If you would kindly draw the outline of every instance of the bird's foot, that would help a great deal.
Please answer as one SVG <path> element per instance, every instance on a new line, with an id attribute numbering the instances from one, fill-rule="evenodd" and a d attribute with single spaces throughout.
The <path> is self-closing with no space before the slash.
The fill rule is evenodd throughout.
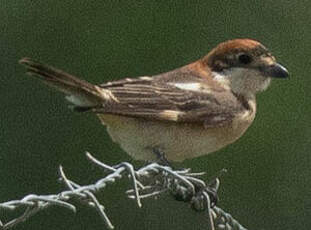
<path id="1" fill-rule="evenodd" d="M 195 192 L 194 194 L 187 188 L 183 186 L 179 185 L 175 187 L 177 188 L 171 191 L 171 193 L 176 200 L 185 202 L 190 203 L 192 208 L 196 211 L 202 211 L 206 210 L 207 206 L 206 195 L 207 195 L 209 199 L 210 207 L 214 207 L 217 203 L 219 199 L 217 193 L 217 188 L 209 185 L 205 186 L 199 185 L 195 185 Z"/>
<path id="2" fill-rule="evenodd" d="M 208 204 L 210 207 L 214 208 L 219 200 L 219 196 L 218 198 L 217 190 L 213 187 L 208 186 L 204 187 L 196 188 L 196 192 L 194 196 L 192 197 L 190 202 L 193 209 L 198 212 L 206 210 L 208 208 Z M 206 195 L 207 195 L 209 200 L 208 201 L 205 199 L 207 199 Z M 207 203 L 208 202 L 209 202 L 209 204 Z"/>

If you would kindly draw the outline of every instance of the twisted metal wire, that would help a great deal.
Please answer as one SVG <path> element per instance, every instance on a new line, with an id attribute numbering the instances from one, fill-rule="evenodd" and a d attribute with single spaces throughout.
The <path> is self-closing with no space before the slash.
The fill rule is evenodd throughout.
<path id="1" fill-rule="evenodd" d="M 61 178 L 68 189 L 58 194 L 44 195 L 40 195 L 30 194 L 19 200 L 14 200 L 0 203 L 0 209 L 5 211 L 24 210 L 23 214 L 5 223 L 0 218 L 0 230 L 4 230 L 9 229 L 27 220 L 38 212 L 51 206 L 59 206 L 70 210 L 76 213 L 76 207 L 70 203 L 70 199 L 75 198 L 96 209 L 103 221 L 110 230 L 115 228 L 106 213 L 105 208 L 97 199 L 95 195 L 97 192 L 103 190 L 107 185 L 111 184 L 125 176 L 131 180 L 132 188 L 126 192 L 129 198 L 135 199 L 138 207 L 142 207 L 141 199 L 156 197 L 168 192 L 172 194 L 180 196 L 184 201 L 188 199 L 194 209 L 207 211 L 208 215 L 206 226 L 207 230 L 247 230 L 237 222 L 232 216 L 221 209 L 215 206 L 211 200 L 210 191 L 217 192 L 219 185 L 219 180 L 215 179 L 213 184 L 206 185 L 205 182 L 197 178 L 205 173 L 191 173 L 189 169 L 177 170 L 173 171 L 170 167 L 152 163 L 135 171 L 133 166 L 126 162 L 113 166 L 106 165 L 95 158 L 89 153 L 86 153 L 87 158 L 109 174 L 93 184 L 83 186 L 67 178 L 62 167 L 59 168 Z M 201 191 L 197 191 L 199 187 Z"/>

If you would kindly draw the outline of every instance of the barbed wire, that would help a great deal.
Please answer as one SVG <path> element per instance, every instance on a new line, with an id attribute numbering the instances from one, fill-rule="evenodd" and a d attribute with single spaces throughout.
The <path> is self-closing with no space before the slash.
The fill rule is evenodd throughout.
<path id="1" fill-rule="evenodd" d="M 83 186 L 69 179 L 65 174 L 62 165 L 59 168 L 61 179 L 69 189 L 58 194 L 44 195 L 40 195 L 30 194 L 19 200 L 14 200 L 0 203 L 0 210 L 8 211 L 23 210 L 23 214 L 4 223 L 0 218 L 0 230 L 4 230 L 9 229 L 28 219 L 40 211 L 52 206 L 59 206 L 70 210 L 76 213 L 76 207 L 70 203 L 70 199 L 75 198 L 84 203 L 96 209 L 103 221 L 110 230 L 115 228 L 105 212 L 105 207 L 98 200 L 95 195 L 97 192 L 101 191 L 107 186 L 124 177 L 128 177 L 132 184 L 132 189 L 125 191 L 128 197 L 136 200 L 138 207 L 142 206 L 141 200 L 153 197 L 159 197 L 161 194 L 168 193 L 172 194 L 177 200 L 181 200 L 190 203 L 192 208 L 198 211 L 203 211 L 207 212 L 208 216 L 206 224 L 208 230 L 247 230 L 237 222 L 232 216 L 216 206 L 217 192 L 219 185 L 219 180 L 217 177 L 208 184 L 198 178 L 206 173 L 192 173 L 190 169 L 174 170 L 172 168 L 154 163 L 145 166 L 135 171 L 133 166 L 129 163 L 125 162 L 114 166 L 107 165 L 93 157 L 88 151 L 85 156 L 93 163 L 108 173 L 105 177 L 100 179 L 93 184 Z"/>

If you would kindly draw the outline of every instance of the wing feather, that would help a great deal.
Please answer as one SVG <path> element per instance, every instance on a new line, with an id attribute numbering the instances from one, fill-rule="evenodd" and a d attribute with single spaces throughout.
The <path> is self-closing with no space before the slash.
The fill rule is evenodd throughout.
<path id="1" fill-rule="evenodd" d="M 114 95 L 118 102 L 102 108 L 96 108 L 94 112 L 101 113 L 108 113 L 128 116 L 142 118 L 166 121 L 197 123 L 204 123 L 205 126 L 212 127 L 226 124 L 231 121 L 239 113 L 245 109 L 242 104 L 232 92 L 227 90 L 218 88 L 213 90 L 206 82 L 198 81 L 198 77 L 191 74 L 187 77 L 187 82 L 191 82 L 191 77 L 194 83 L 199 83 L 204 87 L 211 89 L 207 91 L 201 90 L 189 90 L 174 86 L 173 82 L 169 84 L 159 77 L 150 78 L 145 76 L 141 78 L 131 79 L 125 79 L 100 85 L 103 89 L 108 90 Z M 176 85 L 180 85 L 180 81 Z M 174 81 L 179 80 L 175 78 Z"/>

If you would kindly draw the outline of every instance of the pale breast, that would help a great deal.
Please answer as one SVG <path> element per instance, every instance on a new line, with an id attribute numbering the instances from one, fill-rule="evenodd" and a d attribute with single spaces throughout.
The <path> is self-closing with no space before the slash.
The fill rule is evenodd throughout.
<path id="1" fill-rule="evenodd" d="M 237 118 L 233 123 L 225 127 L 211 128 L 206 128 L 202 125 L 185 123 L 181 123 L 157 121 L 153 121 L 122 116 L 103 114 L 99 115 L 101 121 L 107 126 L 107 130 L 114 142 L 119 143 L 123 150 L 127 152 L 132 158 L 139 160 L 154 160 L 156 157 L 152 150 L 154 148 L 158 148 L 164 152 L 166 157 L 170 161 L 182 161 L 189 158 L 193 158 L 213 152 L 233 142 L 243 134 L 251 123 L 253 119 L 241 119 Z M 247 115 L 250 117 L 253 115 L 249 114 Z M 248 114 L 240 114 L 245 116 Z"/>

